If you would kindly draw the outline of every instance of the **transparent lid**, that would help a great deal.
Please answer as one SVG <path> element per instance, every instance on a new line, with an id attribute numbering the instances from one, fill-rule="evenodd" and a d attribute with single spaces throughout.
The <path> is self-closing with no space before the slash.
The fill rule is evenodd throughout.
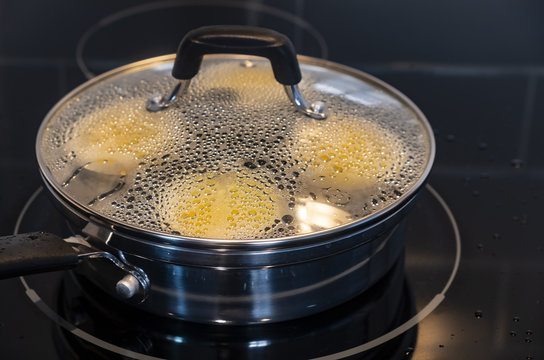
<path id="1" fill-rule="evenodd" d="M 434 153 L 434 144 L 428 123 L 417 109 L 404 97 L 380 82 L 362 73 L 322 60 L 300 57 L 302 80 L 299 85 L 306 98 L 324 102 L 328 110 L 327 119 L 318 120 L 297 111 L 280 84 L 275 79 L 268 59 L 239 55 L 212 55 L 204 58 L 200 71 L 193 79 L 184 95 L 164 111 L 148 112 L 145 105 L 153 93 L 168 94 L 176 82 L 171 76 L 173 56 L 161 57 L 115 70 L 83 85 L 65 98 L 44 120 L 37 144 L 40 165 L 46 178 L 56 190 L 88 211 L 103 218 L 135 228 L 185 237 L 213 239 L 267 239 L 312 233 L 360 221 L 390 209 L 420 186 L 429 171 Z"/>

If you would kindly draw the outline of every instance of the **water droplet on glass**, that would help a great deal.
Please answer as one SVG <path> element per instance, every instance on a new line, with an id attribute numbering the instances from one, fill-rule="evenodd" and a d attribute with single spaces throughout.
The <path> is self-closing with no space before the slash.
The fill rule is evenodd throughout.
<path id="1" fill-rule="evenodd" d="M 480 193 L 478 190 L 474 190 L 472 193 L 473 197 L 479 197 Z"/>
<path id="2" fill-rule="evenodd" d="M 533 335 L 533 331 L 531 330 L 526 330 L 525 334 L 529 336 Z"/>
<path id="3" fill-rule="evenodd" d="M 243 164 L 243 165 L 248 168 L 251 169 L 256 169 L 257 167 L 253 162 L 249 161 L 248 161 Z"/>
<path id="4" fill-rule="evenodd" d="M 444 348 L 446 346 L 443 344 L 439 344 L 439 346 L 440 348 Z"/>
<path id="5" fill-rule="evenodd" d="M 293 216 L 289 215 L 285 215 L 280 219 L 286 224 L 288 224 L 292 223 L 294 219 Z"/>
<path id="6" fill-rule="evenodd" d="M 493 239 L 497 240 L 501 238 L 501 235 L 499 233 L 495 233 L 492 235 Z M 519 317 L 518 320 L 519 322 Z"/>
<path id="7" fill-rule="evenodd" d="M 514 316 L 513 318 L 513 322 L 517 323 L 518 322 L 520 321 L 520 317 L 518 316 Z"/>
<path id="8" fill-rule="evenodd" d="M 519 159 L 515 158 L 517 159 L 512 159 L 511 162 L 511 166 L 515 168 L 521 168 L 523 165 L 523 161 L 520 159 Z"/>
<path id="9" fill-rule="evenodd" d="M 446 138 L 448 142 L 452 142 L 455 141 L 455 135 L 452 134 L 448 134 Z"/>
<path id="10" fill-rule="evenodd" d="M 480 142 L 478 146 L 479 150 L 483 150 L 487 149 L 488 145 L 488 144 L 484 142 Z"/>
<path id="11" fill-rule="evenodd" d="M 485 246 L 481 243 L 478 243 L 477 246 L 478 250 L 483 251 L 484 247 Z"/>
<path id="12" fill-rule="evenodd" d="M 481 319 L 483 316 L 483 311 L 481 310 L 477 310 L 474 312 L 474 316 L 478 319 Z"/>
<path id="13" fill-rule="evenodd" d="M 517 332 L 512 330 L 511 332 L 510 330 L 510 336 L 513 337 L 517 336 Z"/>
<path id="14" fill-rule="evenodd" d="M 526 338 L 524 339 L 525 343 L 531 343 L 533 340 L 530 338 Z"/>
<path id="15" fill-rule="evenodd" d="M 323 190 L 323 194 L 328 201 L 334 204 L 339 205 L 345 205 L 349 203 L 351 199 L 349 195 L 345 192 L 341 190 L 337 189 L 328 188 Z"/>
<path id="16" fill-rule="evenodd" d="M 241 62 L 240 65 L 241 66 L 245 68 L 251 68 L 255 67 L 255 63 L 251 62 L 253 61 L 247 60 L 245 60 Z"/>
<path id="17" fill-rule="evenodd" d="M 406 356 L 410 356 L 413 353 L 414 349 L 413 347 L 407 347 L 405 353 Z"/>

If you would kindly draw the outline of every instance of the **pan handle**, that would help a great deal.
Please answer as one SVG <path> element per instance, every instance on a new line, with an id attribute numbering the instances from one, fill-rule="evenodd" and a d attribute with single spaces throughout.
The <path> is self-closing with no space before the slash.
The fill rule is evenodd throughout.
<path id="1" fill-rule="evenodd" d="M 284 85 L 286 93 L 299 111 L 310 117 L 317 119 L 325 119 L 327 115 L 326 106 L 320 101 L 310 103 L 304 98 L 297 85 L 301 80 L 301 73 L 294 46 L 287 36 L 270 29 L 257 27 L 233 25 L 217 25 L 198 28 L 187 33 L 180 43 L 172 70 L 172 76 L 180 81 L 168 96 L 154 96 L 147 104 L 147 109 L 152 112 L 163 110 L 185 93 L 192 78 L 198 73 L 204 55 L 221 53 L 250 55 L 264 57 L 270 60 L 273 72 L 277 81 Z"/>
<path id="2" fill-rule="evenodd" d="M 0 279 L 37 273 L 59 270 L 74 268 L 79 262 L 78 252 L 68 243 L 60 237 L 53 234 L 42 232 L 27 233 L 0 237 Z"/>
<path id="3" fill-rule="evenodd" d="M 106 259 L 123 272 L 124 277 L 116 283 L 115 290 L 118 296 L 124 299 L 134 298 L 141 303 L 147 296 L 150 287 L 150 283 L 146 273 L 141 269 L 125 263 L 111 253 L 94 249 L 86 240 L 79 236 L 74 236 L 64 239 L 51 233 L 41 232 L 34 232 L 0 237 L 0 280 L 13 277 L 59 270 L 67 270 L 75 267 L 84 259 Z"/>

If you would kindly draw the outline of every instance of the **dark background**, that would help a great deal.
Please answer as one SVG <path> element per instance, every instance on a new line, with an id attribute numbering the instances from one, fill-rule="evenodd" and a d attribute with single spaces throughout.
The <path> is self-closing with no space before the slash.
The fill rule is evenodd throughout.
<path id="1" fill-rule="evenodd" d="M 544 163 L 539 139 L 544 130 L 542 122 L 544 93 L 544 2 L 526 0 L 400 1 L 367 0 L 361 1 L 257 1 L 248 3 L 259 6 L 255 11 L 224 7 L 184 6 L 178 9 L 157 10 L 120 20 L 95 32 L 85 47 L 84 57 L 98 72 L 126 62 L 174 51 L 178 41 L 189 28 L 210 23 L 251 23 L 276 28 L 293 38 L 299 52 L 315 56 L 327 55 L 329 59 L 367 71 L 390 83 L 408 95 L 425 112 L 436 132 L 439 149 L 435 170 L 461 172 L 471 177 L 482 171 L 499 176 L 508 174 L 538 176 Z M 2 174 L 11 173 L 24 162 L 34 161 L 30 153 L 38 125 L 48 109 L 70 90 L 85 80 L 75 63 L 75 47 L 85 31 L 105 17 L 120 10 L 147 3 L 143 1 L 28 1 L 2 0 L 0 4 L 0 100 L 1 133 L 10 135 L 0 142 Z M 328 54 L 323 54 L 310 34 L 278 17 L 265 14 L 261 9 L 268 6 L 302 17 L 322 35 L 328 47 Z M 3 227 L 13 223 L 15 213 L 1 219 Z M 29 179 L 26 173 L 16 184 L 27 187 Z M 512 160 L 523 163 L 519 172 L 512 169 Z M 17 208 L 21 203 L 3 203 L 5 208 Z M 44 98 L 38 105 L 30 101 L 34 96 Z M 226 2 L 237 5 L 244 2 Z"/>
<path id="2" fill-rule="evenodd" d="M 415 358 L 539 359 L 543 357 L 544 289 L 544 241 L 540 227 L 544 219 L 544 154 L 542 150 L 544 127 L 544 2 L 527 0 L 416 0 L 378 0 L 213 2 L 178 2 L 187 6 L 160 8 L 164 3 L 137 1 L 0 0 L 0 229 L 3 235 L 12 232 L 18 213 L 30 195 L 40 184 L 34 152 L 35 134 L 44 115 L 66 93 L 86 79 L 76 64 L 76 46 L 87 30 L 109 15 L 131 7 L 136 14 L 99 28 L 89 39 L 83 52 L 84 62 L 95 73 L 127 62 L 174 51 L 178 41 L 187 30 L 197 26 L 216 23 L 237 23 L 267 26 L 283 32 L 292 38 L 300 54 L 322 57 L 366 71 L 392 84 L 411 98 L 427 116 L 435 132 L 437 143 L 437 157 L 430 181 L 450 205 L 459 223 L 463 244 L 462 268 L 451 289 L 452 297 L 441 304 L 433 321 L 439 328 L 421 333 L 426 347 L 416 349 Z M 300 16 L 320 34 L 327 45 L 326 51 L 309 31 L 288 21 L 292 15 Z M 473 319 L 476 310 L 484 311 L 482 319 Z M 147 6 L 156 7 L 151 12 L 139 13 Z M 433 341 L 433 331 L 443 336 Z M 513 317 L 519 317 L 521 322 L 512 323 Z M 249 10 L 240 10 L 246 3 Z"/>

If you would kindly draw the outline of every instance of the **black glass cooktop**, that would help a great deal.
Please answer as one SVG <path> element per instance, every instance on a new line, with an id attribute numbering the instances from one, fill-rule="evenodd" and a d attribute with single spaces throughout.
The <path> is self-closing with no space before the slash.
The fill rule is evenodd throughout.
<path id="1" fill-rule="evenodd" d="M 540 229 L 544 191 L 544 164 L 540 139 L 544 129 L 544 72 L 542 47 L 541 4 L 525 0 L 514 2 L 499 0 L 490 5 L 463 0 L 440 5 L 436 2 L 394 3 L 348 1 L 337 7 L 325 1 L 177 1 L 62 2 L 18 2 L 9 0 L 0 4 L 0 174 L 0 230 L 2 234 L 40 230 L 66 235 L 72 231 L 48 201 L 39 176 L 34 155 L 35 132 L 47 111 L 67 92 L 95 74 L 125 63 L 174 51 L 179 37 L 193 27 L 215 23 L 250 24 L 275 28 L 291 37 L 300 53 L 336 61 L 366 71 L 393 85 L 410 97 L 428 117 L 437 139 L 437 158 L 427 186 L 421 193 L 420 201 L 406 219 L 405 258 L 364 295 L 323 313 L 283 323 L 244 327 L 207 326 L 162 319 L 128 310 L 71 273 L 56 272 L 0 281 L 0 359 L 221 358 L 263 358 L 458 359 L 541 359 L 544 355 L 544 246 Z"/>

